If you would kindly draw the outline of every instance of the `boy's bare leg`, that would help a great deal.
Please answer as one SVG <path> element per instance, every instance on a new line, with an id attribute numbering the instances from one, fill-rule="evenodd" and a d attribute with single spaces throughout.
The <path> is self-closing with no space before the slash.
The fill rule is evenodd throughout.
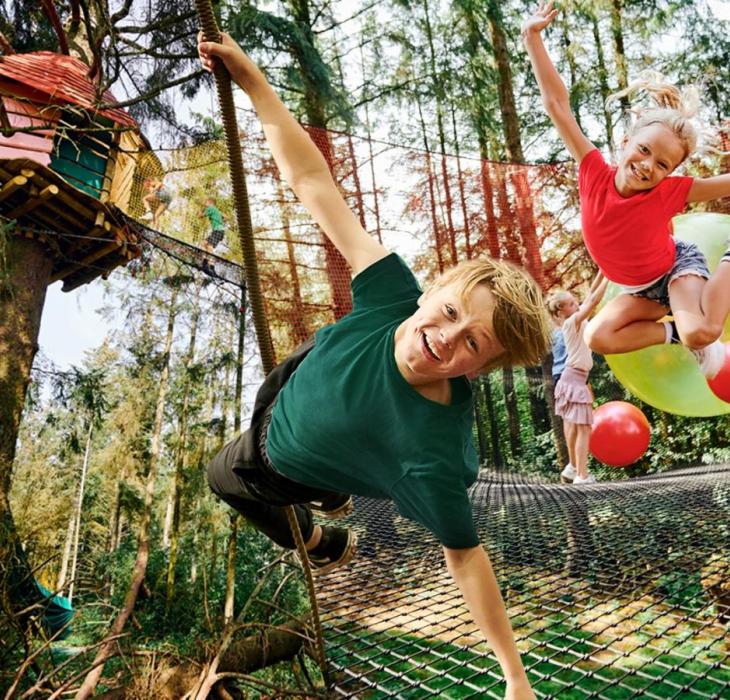
<path id="1" fill-rule="evenodd" d="M 621 294 L 606 304 L 588 324 L 585 340 L 593 351 L 602 354 L 617 354 L 629 352 L 653 345 L 664 344 L 666 335 L 664 326 L 656 322 L 667 314 L 669 310 L 657 302 L 628 294 Z"/>
<path id="2" fill-rule="evenodd" d="M 310 551 L 316 547 L 319 543 L 322 537 L 322 527 L 319 525 L 315 525 L 311 536 L 305 544 L 305 550 Z"/>

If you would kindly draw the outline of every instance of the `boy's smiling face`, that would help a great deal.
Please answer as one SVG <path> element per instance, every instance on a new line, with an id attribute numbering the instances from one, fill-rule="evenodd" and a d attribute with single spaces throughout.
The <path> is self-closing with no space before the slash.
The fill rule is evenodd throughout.
<path id="1" fill-rule="evenodd" d="M 492 321 L 494 298 L 490 290 L 483 284 L 477 284 L 467 297 L 463 298 L 455 284 L 449 284 L 428 292 L 420 297 L 418 310 L 397 329 L 395 340 L 395 356 L 399 369 L 410 384 L 419 385 L 464 375 L 471 379 L 479 374 L 483 367 L 505 351 L 494 333 Z"/>

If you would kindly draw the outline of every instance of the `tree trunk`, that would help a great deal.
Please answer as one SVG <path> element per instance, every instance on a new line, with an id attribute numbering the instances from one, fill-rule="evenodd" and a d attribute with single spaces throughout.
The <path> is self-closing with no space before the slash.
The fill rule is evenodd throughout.
<path id="1" fill-rule="evenodd" d="M 83 508 L 83 503 L 88 466 L 93 427 L 91 420 L 88 431 L 83 461 L 77 501 L 74 529 L 74 539 L 72 553 L 69 588 L 67 597 L 70 604 L 72 602 L 75 583 L 80 537 L 81 516 Z"/>
<path id="2" fill-rule="evenodd" d="M 562 419 L 556 415 L 554 408 L 554 386 L 552 378 L 552 355 L 548 354 L 543 360 L 542 369 L 545 394 L 553 437 L 559 465 L 561 469 L 569 462 L 569 455 L 563 429 Z"/>
<path id="3" fill-rule="evenodd" d="M 38 348 L 37 342 L 41 316 L 52 265 L 46 250 L 37 240 L 12 236 L 6 231 L 0 229 L 0 247 L 4 253 L 4 269 L 0 269 L 0 600 L 3 612 L 22 609 L 31 601 L 23 593 L 32 589 L 32 573 L 19 539 L 8 500 L 18 432 L 34 357 Z"/>
<path id="4" fill-rule="evenodd" d="M 0 310 L 0 493 L 7 496 L 10 490 L 12 465 L 14 460 L 17 436 L 34 358 L 38 348 L 37 342 L 42 311 L 52 264 L 44 247 L 37 241 L 10 235 L 0 229 L 0 246 L 5 245 L 6 270 L 0 270 Z"/>
<path id="5" fill-rule="evenodd" d="M 60 593 L 64 590 L 68 571 L 68 566 L 70 558 L 72 545 L 74 536 L 75 513 L 72 509 L 69 519 L 59 574 L 57 579 L 56 588 Z"/>
<path id="6" fill-rule="evenodd" d="M 305 630 L 301 623 L 293 622 L 285 626 L 267 629 L 258 634 L 252 635 L 233 642 L 223 655 L 216 670 L 221 673 L 232 673 L 249 674 L 273 664 L 292 659 L 300 652 L 305 636 Z M 201 666 L 191 661 L 167 669 L 162 676 L 161 681 L 155 688 L 155 697 L 159 700 L 178 700 L 186 695 L 193 687 L 200 676 Z M 95 696 L 100 700 L 123 700 L 139 697 L 129 688 L 123 687 Z"/>
<path id="7" fill-rule="evenodd" d="M 551 426 L 549 418 L 549 412 L 546 400 L 546 394 L 547 388 L 544 383 L 542 366 L 526 367 L 525 370 L 527 383 L 530 412 L 535 433 L 536 434 L 547 432 Z"/>
<path id="8" fill-rule="evenodd" d="M 231 518 L 231 531 L 228 541 L 226 563 L 226 595 L 224 605 L 224 617 L 227 622 L 233 619 L 234 612 L 235 590 L 235 570 L 237 551 L 237 537 L 240 518 L 239 513 L 232 513 Z M 234 431 L 236 435 L 240 432 L 241 424 L 242 396 L 244 352 L 245 324 L 243 313 L 239 327 L 238 350 L 236 373 L 236 380 L 234 400 Z M 242 299 L 245 299 L 245 290 L 242 290 Z"/>
<path id="9" fill-rule="evenodd" d="M 170 608 L 174 594 L 181 512 L 181 494 L 188 455 L 187 444 L 188 418 L 190 398 L 190 369 L 194 361 L 198 326 L 200 315 L 199 301 L 202 284 L 198 283 L 196 287 L 191 324 L 189 343 L 183 366 L 184 379 L 183 384 L 183 400 L 180 415 L 177 449 L 175 459 L 175 471 L 172 482 L 170 495 L 172 503 L 172 511 L 166 589 L 165 617 L 169 614 Z"/>
<path id="10" fill-rule="evenodd" d="M 498 226 L 494 206 L 494 190 L 490 165 L 488 158 L 488 147 L 486 142 L 480 142 L 480 155 L 481 159 L 480 170 L 481 187 L 486 221 L 486 229 L 485 236 L 489 254 L 492 258 L 499 259 L 501 255 Z"/>
<path id="11" fill-rule="evenodd" d="M 155 483 L 162 440 L 162 429 L 168 385 L 170 357 L 173 339 L 176 314 L 176 302 L 177 294 L 174 290 L 170 299 L 167 329 L 163 353 L 164 363 L 160 376 L 150 448 L 148 468 L 145 485 L 145 493 L 143 511 L 138 534 L 138 549 L 128 589 L 121 609 L 111 627 L 106 641 L 100 645 L 93 663 L 94 667 L 86 676 L 74 699 L 85 700 L 91 696 L 101 676 L 106 661 L 112 653 L 115 643 L 112 639 L 121 633 L 134 608 L 140 588 L 144 580 L 150 551 L 150 530 Z"/>
<path id="12" fill-rule="evenodd" d="M 237 547 L 237 540 L 240 517 L 238 513 L 232 512 L 230 515 L 230 531 L 227 545 L 226 568 L 226 593 L 224 607 L 224 621 L 226 624 L 232 621 L 234 614 L 235 592 L 235 571 Z"/>
<path id="13" fill-rule="evenodd" d="M 622 18 L 623 0 L 612 0 L 609 7 L 610 8 L 611 30 L 614 50 L 617 85 L 618 91 L 625 89 L 628 85 L 628 71 L 623 39 Z M 628 127 L 630 120 L 630 102 L 628 96 L 622 96 L 620 100 L 624 124 Z"/>
<path id="14" fill-rule="evenodd" d="M 286 200 L 278 169 L 275 169 L 275 176 L 277 195 L 280 201 L 280 209 L 284 238 L 286 243 L 289 274 L 291 285 L 292 306 L 288 321 L 293 333 L 295 346 L 305 341 L 309 334 L 309 330 L 302 297 L 299 275 L 293 238 L 291 232 L 288 204 Z"/>
<path id="15" fill-rule="evenodd" d="M 596 50 L 598 75 L 598 79 L 600 88 L 602 109 L 601 110 L 608 144 L 612 157 L 614 153 L 614 146 L 613 123 L 605 105 L 610 93 L 607 76 L 608 74 L 600 31 L 598 21 L 595 15 L 591 11 L 591 24 Z"/>
<path id="16" fill-rule="evenodd" d="M 368 102 L 366 101 L 364 106 L 365 108 L 365 124 L 367 136 L 369 159 L 370 173 L 372 185 L 373 201 L 373 210 L 375 218 L 375 226 L 376 236 L 381 245 L 383 242 L 380 215 L 378 192 L 375 175 L 374 156 L 371 134 L 371 127 L 370 123 Z M 364 67 L 364 53 L 360 45 L 361 63 Z"/>
<path id="17" fill-rule="evenodd" d="M 456 118 L 456 112 L 452 104 L 451 114 L 452 120 L 452 125 L 455 149 L 455 156 L 457 171 L 457 178 L 460 204 L 461 208 L 464 226 L 464 244 L 466 259 L 471 259 L 472 255 L 469 214 L 467 205 L 463 172 L 461 166 L 459 143 L 459 138 L 457 133 Z"/>
<path id="18" fill-rule="evenodd" d="M 509 434 L 512 459 L 514 461 L 520 457 L 521 453 L 521 444 L 520 421 L 517 398 L 514 383 L 514 374 L 512 368 L 502 368 L 503 386 Z"/>
<path id="19" fill-rule="evenodd" d="M 494 57 L 497 69 L 498 81 L 498 94 L 508 161 L 515 163 L 524 163 L 524 158 L 521 145 L 519 121 L 513 91 L 511 61 L 502 22 L 499 6 L 494 0 L 489 0 L 486 8 Z"/>
<path id="20" fill-rule="evenodd" d="M 570 37 L 570 30 L 567 11 L 559 14 L 560 19 L 559 24 L 561 35 L 561 39 L 563 46 L 563 50 L 567 60 L 570 78 L 568 89 L 570 106 L 579 127 L 584 130 L 581 123 L 579 102 L 576 98 L 576 91 L 577 77 L 578 73 L 573 46 Z"/>
<path id="21" fill-rule="evenodd" d="M 334 165 L 335 161 L 331 142 L 327 130 L 327 119 L 325 111 L 327 99 L 309 73 L 310 63 L 305 53 L 298 44 L 293 44 L 292 49 L 299 66 L 304 91 L 303 100 L 305 115 L 311 137 L 324 157 L 335 180 Z M 350 272 L 347 263 L 329 239 L 323 234 L 325 251 L 326 267 L 332 293 L 335 320 L 351 311 Z M 289 0 L 289 5 L 298 28 L 302 33 L 308 45 L 316 52 L 310 16 L 308 0 Z"/>
<path id="22" fill-rule="evenodd" d="M 480 389 L 483 397 L 483 401 L 489 424 L 489 430 L 492 460 L 495 467 L 500 468 L 504 466 L 505 462 L 501 447 L 500 438 L 500 432 L 493 400 L 491 384 L 489 375 L 481 376 Z"/>
<path id="23" fill-rule="evenodd" d="M 426 173 L 428 187 L 431 222 L 433 233 L 439 275 L 444 271 L 444 264 L 442 246 L 442 227 L 437 217 L 436 196 L 434 185 L 434 180 L 435 176 L 432 169 L 431 153 L 428 141 L 425 123 L 420 102 L 420 98 L 417 96 L 417 101 L 418 111 L 424 145 Z"/>
<path id="24" fill-rule="evenodd" d="M 485 428 L 486 411 L 483 405 L 482 394 L 478 389 L 474 392 L 473 403 L 474 420 L 477 432 L 477 440 L 479 455 L 479 463 L 483 464 L 487 462 L 489 455 L 489 446 Z"/>
<path id="25" fill-rule="evenodd" d="M 437 132 L 438 134 L 441 160 L 441 170 L 444 192 L 444 205 L 446 217 L 446 231 L 448 238 L 448 247 L 452 265 L 456 264 L 458 257 L 457 252 L 455 231 L 452 212 L 453 206 L 447 164 L 446 142 L 443 115 L 442 99 L 443 87 L 440 83 L 437 71 L 435 50 L 429 12 L 429 5 L 428 0 L 422 0 L 422 5 L 425 21 L 426 38 L 429 48 L 429 72 L 431 76 L 432 92 L 435 99 Z"/>

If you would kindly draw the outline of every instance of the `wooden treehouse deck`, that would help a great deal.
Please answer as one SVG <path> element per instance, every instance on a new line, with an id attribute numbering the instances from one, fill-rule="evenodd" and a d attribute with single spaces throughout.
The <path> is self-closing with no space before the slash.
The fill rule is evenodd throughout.
<path id="1" fill-rule="evenodd" d="M 54 262 L 50 282 L 63 280 L 63 291 L 70 291 L 100 276 L 106 278 L 113 269 L 140 255 L 140 238 L 119 210 L 107 202 L 98 200 L 77 189 L 47 167 L 29 159 L 0 159 L 0 216 L 17 221 L 11 235 L 35 238 L 45 245 Z"/>

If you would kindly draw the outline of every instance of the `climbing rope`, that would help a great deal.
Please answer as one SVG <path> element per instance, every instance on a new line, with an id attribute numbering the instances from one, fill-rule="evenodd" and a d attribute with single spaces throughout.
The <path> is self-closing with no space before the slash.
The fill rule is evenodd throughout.
<path id="1" fill-rule="evenodd" d="M 255 255 L 255 251 L 245 172 L 239 141 L 239 136 L 230 77 L 223 63 L 216 59 L 214 63 L 214 74 L 218 99 L 221 109 L 233 194 L 234 209 L 241 247 L 243 264 L 249 297 L 264 372 L 267 376 L 274 367 L 274 351 L 268 328 Z M 292 505 L 286 508 L 289 523 L 303 569 L 311 604 L 315 651 L 325 684 L 329 684 L 319 612 L 311 569 L 300 528 Z M 196 7 L 205 40 L 221 43 L 222 39 L 213 11 L 211 0 L 196 0 Z"/>

